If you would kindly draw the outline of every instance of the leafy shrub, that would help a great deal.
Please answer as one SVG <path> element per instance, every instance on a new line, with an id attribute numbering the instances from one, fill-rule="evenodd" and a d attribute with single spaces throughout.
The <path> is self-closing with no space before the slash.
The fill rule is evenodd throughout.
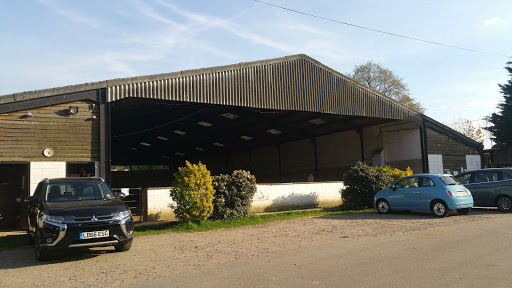
<path id="1" fill-rule="evenodd" d="M 213 213 L 211 217 L 213 219 L 223 220 L 228 219 L 247 219 L 250 215 L 250 209 L 253 197 L 256 192 L 256 178 L 250 172 L 242 170 L 236 170 L 230 175 L 225 175 L 213 176 L 213 186 L 215 191 L 213 203 Z"/>
<path id="2" fill-rule="evenodd" d="M 404 171 L 397 168 L 393 168 L 388 165 L 384 166 L 386 167 L 381 167 L 379 166 L 373 167 L 379 171 L 382 171 L 390 174 L 393 179 L 393 181 L 395 181 L 403 177 L 408 176 L 413 174 L 413 172 L 410 167 L 406 167 L 408 168 Z"/>
<path id="3" fill-rule="evenodd" d="M 186 160 L 186 166 L 178 168 L 178 172 L 174 174 L 173 188 L 170 191 L 170 196 L 177 203 L 171 206 L 174 210 L 176 217 L 180 220 L 202 220 L 206 219 L 212 214 L 213 208 L 213 196 L 214 192 L 212 184 L 212 179 L 210 176 L 210 172 L 205 165 L 200 162 L 197 164 L 191 164 Z"/>
<path id="4" fill-rule="evenodd" d="M 389 173 L 379 170 L 364 163 L 359 161 L 356 165 L 350 168 L 344 175 L 344 182 L 346 186 L 341 192 L 342 201 L 345 206 L 361 208 L 368 208 L 373 206 L 373 197 L 378 191 L 388 187 L 394 181 Z"/>

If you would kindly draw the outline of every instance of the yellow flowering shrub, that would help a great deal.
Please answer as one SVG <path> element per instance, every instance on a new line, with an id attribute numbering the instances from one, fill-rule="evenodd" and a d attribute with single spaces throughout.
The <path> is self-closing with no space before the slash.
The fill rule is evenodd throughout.
<path id="1" fill-rule="evenodd" d="M 391 168 L 391 167 L 386 165 L 386 166 L 384 169 L 384 171 L 389 173 L 393 179 L 393 181 L 395 181 L 403 177 L 407 176 L 412 175 L 412 172 L 411 167 L 407 166 L 407 169 L 404 171 L 397 168 Z"/>
<path id="2" fill-rule="evenodd" d="M 174 213 L 179 220 L 205 220 L 213 213 L 213 199 L 214 191 L 210 174 L 210 172 L 205 165 L 200 162 L 197 164 L 191 164 L 186 160 L 186 167 L 179 167 L 177 172 L 174 175 L 173 187 L 170 191 L 170 197 L 174 200 L 175 204 L 170 207 L 174 209 Z"/>

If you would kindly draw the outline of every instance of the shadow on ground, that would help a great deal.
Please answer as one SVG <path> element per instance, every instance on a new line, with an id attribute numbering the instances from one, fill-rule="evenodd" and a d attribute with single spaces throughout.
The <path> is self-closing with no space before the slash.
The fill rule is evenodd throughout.
<path id="1" fill-rule="evenodd" d="M 52 251 L 49 261 L 38 261 L 35 257 L 33 245 L 24 245 L 19 247 L 11 249 L 0 251 L 0 270 L 21 268 L 60 263 L 65 263 L 79 261 L 94 258 L 104 254 L 117 252 L 113 247 L 91 248 L 76 248 Z"/>
<path id="2" fill-rule="evenodd" d="M 403 211 L 393 211 L 387 214 L 383 214 L 376 212 L 346 213 L 348 214 L 336 214 L 321 216 L 318 217 L 323 219 L 342 220 L 367 220 L 372 219 L 387 220 L 391 221 L 396 220 L 414 219 L 418 220 L 423 219 L 428 220 L 433 218 L 437 218 L 433 213 L 425 212 L 419 212 L 411 211 L 413 212 Z M 451 212 L 448 217 L 467 217 L 473 215 L 487 215 L 504 214 L 498 210 L 494 208 L 473 208 L 468 215 L 459 215 L 455 212 Z"/>

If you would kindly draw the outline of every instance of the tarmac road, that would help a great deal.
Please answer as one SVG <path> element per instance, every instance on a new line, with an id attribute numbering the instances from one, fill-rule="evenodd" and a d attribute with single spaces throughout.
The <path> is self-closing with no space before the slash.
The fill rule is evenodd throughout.
<path id="1" fill-rule="evenodd" d="M 512 287 L 512 250 L 509 246 L 511 241 L 512 214 L 501 213 L 494 209 L 474 209 L 469 215 L 459 216 L 455 215 L 441 219 L 425 213 L 393 213 L 389 215 L 374 213 L 341 214 L 281 221 L 260 225 L 193 233 L 173 233 L 136 237 L 132 249 L 126 252 L 116 253 L 112 247 L 58 251 L 48 262 L 40 262 L 34 259 L 33 248 L 28 245 L 9 250 L 0 251 L 0 287 L 433 287 Z"/>

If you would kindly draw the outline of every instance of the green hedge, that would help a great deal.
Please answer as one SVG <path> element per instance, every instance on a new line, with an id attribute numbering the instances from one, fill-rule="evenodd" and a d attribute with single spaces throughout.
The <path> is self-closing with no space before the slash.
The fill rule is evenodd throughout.
<path id="1" fill-rule="evenodd" d="M 256 192 L 256 178 L 248 171 L 240 170 L 236 170 L 230 175 L 225 175 L 213 176 L 213 186 L 215 191 L 213 203 L 213 213 L 211 217 L 213 219 L 221 220 L 232 219 L 247 219 L 250 215 L 250 209 L 253 197 Z"/>
<path id="2" fill-rule="evenodd" d="M 364 163 L 359 161 L 356 165 L 350 168 L 344 175 L 344 183 L 346 187 L 341 192 L 342 201 L 344 206 L 362 208 L 368 208 L 373 207 L 373 198 L 376 193 L 377 192 L 390 186 L 393 181 L 392 176 L 387 172 L 381 169 L 377 169 Z"/>

